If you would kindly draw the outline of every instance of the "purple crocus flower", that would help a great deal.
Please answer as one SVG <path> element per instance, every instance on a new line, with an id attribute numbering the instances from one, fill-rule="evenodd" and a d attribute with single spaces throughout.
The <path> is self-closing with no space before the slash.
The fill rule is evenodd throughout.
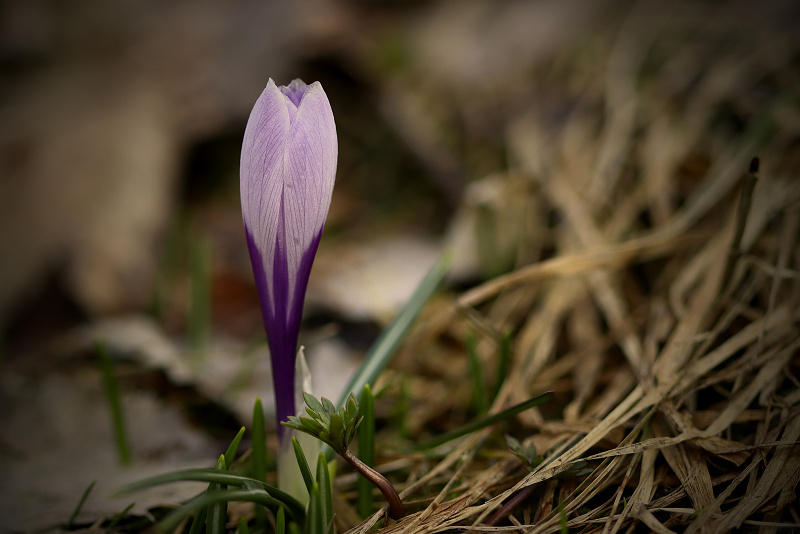
<path id="1" fill-rule="evenodd" d="M 243 139 L 240 166 L 240 187 L 243 218 L 251 262 L 260 299 L 263 320 L 270 348 L 276 405 L 276 415 L 279 423 L 295 414 L 295 362 L 304 298 L 310 273 L 330 204 L 337 163 L 338 147 L 333 114 L 325 92 L 319 82 L 307 85 L 297 78 L 287 86 L 277 86 L 271 78 L 251 112 Z M 283 436 L 284 428 L 278 424 L 279 438 Z"/>

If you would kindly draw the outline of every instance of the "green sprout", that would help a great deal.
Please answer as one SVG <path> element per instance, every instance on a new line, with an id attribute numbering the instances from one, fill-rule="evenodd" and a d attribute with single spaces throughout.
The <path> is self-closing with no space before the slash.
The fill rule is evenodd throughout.
<path id="1" fill-rule="evenodd" d="M 528 470 L 532 470 L 544 462 L 544 456 L 538 455 L 535 445 L 532 445 L 528 447 L 524 446 L 520 441 L 507 434 L 505 437 L 508 450 L 518 458 L 525 466 Z"/>
<path id="2" fill-rule="evenodd" d="M 338 411 L 330 400 L 322 397 L 321 402 L 311 395 L 304 392 L 303 396 L 307 406 L 306 413 L 311 417 L 304 417 L 290 416 L 287 422 L 281 423 L 285 426 L 311 435 L 327 444 L 341 456 L 355 437 L 362 418 L 360 414 L 359 405 L 354 395 L 350 394 L 345 403 Z"/>
<path id="3" fill-rule="evenodd" d="M 309 434 L 328 445 L 364 477 L 375 485 L 385 496 L 389 505 L 389 517 L 396 520 L 402 518 L 405 514 L 402 502 L 396 490 L 384 476 L 357 458 L 349 449 L 349 445 L 355 437 L 363 417 L 356 397 L 351 393 L 347 398 L 343 406 L 337 410 L 331 401 L 325 398 L 319 400 L 307 393 L 303 393 L 308 417 L 302 416 L 290 416 L 287 421 L 282 423 L 285 427 Z"/>

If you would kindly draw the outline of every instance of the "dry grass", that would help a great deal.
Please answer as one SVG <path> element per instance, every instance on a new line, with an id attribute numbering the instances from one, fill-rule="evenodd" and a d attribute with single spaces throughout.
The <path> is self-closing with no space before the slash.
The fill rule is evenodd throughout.
<path id="1" fill-rule="evenodd" d="M 584 43 L 544 71 L 548 83 L 558 83 L 570 97 L 567 118 L 555 127 L 542 118 L 545 105 L 533 102 L 508 122 L 507 136 L 512 165 L 507 180 L 521 180 L 533 211 L 520 230 L 518 268 L 434 306 L 388 382 L 405 384 L 413 406 L 406 425 L 411 437 L 449 425 L 469 414 L 470 389 L 462 341 L 467 331 L 480 332 L 479 350 L 487 370 L 492 370 L 504 332 L 514 332 L 511 371 L 492 407 L 495 411 L 549 389 L 557 392 L 554 404 L 524 413 L 502 429 L 491 428 L 445 447 L 445 456 L 401 455 L 381 467 L 399 483 L 411 514 L 380 532 L 560 532 L 564 520 L 570 532 L 725 532 L 745 526 L 757 532 L 786 532 L 791 524 L 800 529 L 796 491 L 800 475 L 800 246 L 800 162 L 796 155 L 800 134 L 796 40 L 779 33 L 755 35 L 739 47 L 727 45 L 723 20 L 709 47 L 685 43 L 675 27 L 643 30 L 641 20 L 653 20 L 653 13 L 634 10 L 613 40 Z M 528 473 L 497 437 L 505 431 L 535 447 L 549 460 Z M 343 499 L 339 516 L 341 529 L 363 534 L 384 517 L 380 513 L 356 527 Z M 592 472 L 581 476 L 559 476 L 581 460 Z M 382 399 L 384 413 L 397 398 L 395 386 Z M 747 173 L 752 156 L 762 159 L 758 175 Z M 588 49 L 600 68 L 586 68 L 582 58 Z M 351 491 L 350 478 L 339 479 L 341 492 Z M 505 505 L 522 491 L 526 496 L 512 508 Z"/>

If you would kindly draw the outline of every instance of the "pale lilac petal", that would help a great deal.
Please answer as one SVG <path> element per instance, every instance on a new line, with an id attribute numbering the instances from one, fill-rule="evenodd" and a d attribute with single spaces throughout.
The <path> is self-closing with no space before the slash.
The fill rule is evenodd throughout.
<path id="1" fill-rule="evenodd" d="M 306 252 L 313 247 L 316 252 L 316 243 L 322 230 L 329 209 L 334 182 L 338 152 L 335 128 L 332 111 L 321 85 L 317 82 L 308 87 L 291 128 L 291 133 L 286 147 L 287 161 L 283 199 L 284 203 L 287 255 L 290 273 L 300 273 L 302 262 Z M 304 299 L 305 287 L 297 287 L 298 277 L 290 277 L 289 294 L 292 303 Z"/>
<path id="2" fill-rule="evenodd" d="M 257 101 L 251 113 L 244 135 L 240 165 L 240 190 L 244 223 L 262 256 L 262 264 L 268 269 L 266 278 L 271 278 L 269 271 L 274 262 L 274 247 L 265 247 L 266 243 L 275 243 L 278 238 L 278 221 L 283 192 L 283 176 L 285 172 L 285 150 L 290 131 L 289 115 L 283 94 L 271 79 Z M 274 305 L 272 292 L 267 290 L 268 302 L 274 313 Z"/>
<path id="3" fill-rule="evenodd" d="M 249 250 L 261 303 L 263 319 L 271 351 L 276 394 L 276 408 L 279 421 L 294 414 L 294 381 L 295 357 L 304 298 L 313 261 L 330 204 L 336 169 L 338 146 L 333 114 L 326 95 L 318 81 L 308 86 L 298 79 L 286 87 L 277 87 L 271 79 L 251 112 L 244 137 L 240 167 L 240 186 L 243 216 Z"/>

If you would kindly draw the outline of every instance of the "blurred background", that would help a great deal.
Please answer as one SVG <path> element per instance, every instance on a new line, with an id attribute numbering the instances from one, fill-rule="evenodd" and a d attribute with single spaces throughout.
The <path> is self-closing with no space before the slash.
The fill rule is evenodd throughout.
<path id="1" fill-rule="evenodd" d="M 107 498 L 109 488 L 152 471 L 210 461 L 247 419 L 255 395 L 271 400 L 267 354 L 239 211 L 238 162 L 241 138 L 251 107 L 270 77 L 282 85 L 296 78 L 323 83 L 336 116 L 340 153 L 333 203 L 309 289 L 303 341 L 313 370 L 326 381 L 315 384 L 318 394 L 334 397 L 364 352 L 446 247 L 457 253 L 448 288 L 455 291 L 551 255 L 561 219 L 557 211 L 538 203 L 531 173 L 557 182 L 555 156 L 592 153 L 596 158 L 572 162 L 593 178 L 585 190 L 599 214 L 615 210 L 617 175 L 635 181 L 628 157 L 644 158 L 655 177 L 648 192 L 654 207 L 638 228 L 655 227 L 708 170 L 727 140 L 742 139 L 742 162 L 768 144 L 780 155 L 766 162 L 767 169 L 797 179 L 800 114 L 800 7 L 792 1 L 436 0 L 240 0 L 110 1 L 2 0 L 0 8 L 0 347 L 2 371 L 0 461 L 7 476 L 0 512 L 9 529 L 37 528 L 64 522 L 92 479 L 99 484 L 83 513 L 87 519 L 118 511 L 125 505 Z M 134 467 L 120 467 L 94 348 L 96 340 L 104 340 L 121 381 Z M 148 497 L 137 509 L 181 496 L 179 492 Z"/>

